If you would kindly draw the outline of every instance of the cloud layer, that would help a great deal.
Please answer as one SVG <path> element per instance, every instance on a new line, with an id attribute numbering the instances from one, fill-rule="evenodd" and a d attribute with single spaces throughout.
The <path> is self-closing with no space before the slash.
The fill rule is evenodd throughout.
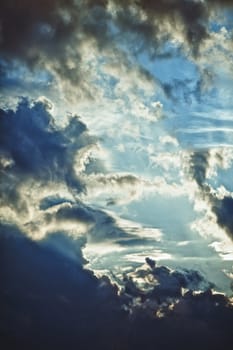
<path id="1" fill-rule="evenodd" d="M 87 56 L 86 51 L 91 56 L 95 51 L 104 52 L 110 57 L 116 53 L 124 52 L 119 46 L 123 45 L 138 53 L 146 50 L 151 56 L 162 54 L 164 47 L 169 40 L 179 46 L 183 46 L 190 50 L 194 56 L 198 55 L 199 48 L 210 35 L 208 25 L 214 9 L 218 12 L 218 7 L 231 6 L 232 2 L 209 1 L 163 0 L 154 2 L 148 1 L 62 1 L 51 0 L 33 4 L 26 0 L 20 3 L 14 0 L 1 1 L 0 9 L 1 33 L 1 70 L 3 75 L 7 75 L 6 62 L 12 64 L 17 60 L 27 64 L 32 70 L 38 67 L 47 69 L 54 74 L 57 80 L 64 85 L 64 80 L 73 86 L 78 84 L 80 95 L 83 89 L 85 94 L 94 97 L 94 93 L 88 85 L 91 78 L 91 67 L 86 65 Z"/>
<path id="2" fill-rule="evenodd" d="M 194 293 L 204 281 L 197 271 L 170 271 L 165 267 L 156 265 L 154 261 L 148 258 L 145 265 L 132 276 L 124 277 L 124 287 L 121 292 L 105 277 L 98 279 L 90 272 L 83 269 L 81 257 L 75 261 L 53 249 L 46 240 L 39 243 L 33 242 L 22 236 L 16 227 L 8 226 L 1 226 L 1 261 L 4 259 L 0 274 L 4 289 L 1 288 L 1 340 L 9 349 L 15 349 L 21 346 L 38 349 L 42 347 L 63 349 L 68 346 L 72 349 L 76 347 L 87 348 L 107 349 L 116 347 L 120 349 L 140 348 L 145 345 L 148 349 L 153 349 L 155 343 L 165 349 L 170 349 L 172 345 L 178 347 L 185 343 L 192 349 L 198 348 L 203 349 L 210 348 L 219 349 L 223 346 L 227 349 L 231 347 L 232 337 L 231 326 L 233 314 L 232 307 L 224 296 L 220 294 L 214 294 L 209 290 L 202 292 Z M 144 286 L 150 286 L 149 291 L 136 285 L 135 281 L 140 278 L 144 281 Z"/>
<path id="3" fill-rule="evenodd" d="M 231 291 L 233 251 L 232 120 L 232 1 L 166 0 L 155 1 L 143 0 L 67 0 L 30 1 L 2 0 L 0 4 L 0 148 L 0 343 L 7 349 L 54 349 L 92 349 L 166 349 L 187 347 L 191 349 L 231 349 L 233 315 Z"/>

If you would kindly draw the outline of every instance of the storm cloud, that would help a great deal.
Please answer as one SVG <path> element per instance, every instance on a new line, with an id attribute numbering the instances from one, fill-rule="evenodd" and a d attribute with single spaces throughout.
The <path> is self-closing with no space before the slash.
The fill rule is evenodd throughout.
<path id="1" fill-rule="evenodd" d="M 142 345 L 152 350 L 155 343 L 165 349 L 170 349 L 174 344 L 182 346 L 184 340 L 192 350 L 198 346 L 201 350 L 207 348 L 219 349 L 224 345 L 225 349 L 231 348 L 232 337 L 231 328 L 233 313 L 232 307 L 224 296 L 220 294 L 213 294 L 210 289 L 195 294 L 194 290 L 203 282 L 203 278 L 194 271 L 178 272 L 172 271 L 162 266 L 155 266 L 148 257 L 147 265 L 137 272 L 146 281 L 151 273 L 160 283 L 151 280 L 151 285 L 155 285 L 152 291 L 146 292 L 135 286 L 133 279 L 124 279 L 125 288 L 119 293 L 117 285 L 112 285 L 107 277 L 97 278 L 89 271 L 83 268 L 84 261 L 80 257 L 72 260 L 44 241 L 40 243 L 33 242 L 23 236 L 15 227 L 1 225 L 1 265 L 0 274 L 2 287 L 0 296 L 1 314 L 1 328 L 0 339 L 2 344 L 8 349 L 15 349 L 21 346 L 38 349 L 55 347 L 59 349 L 69 348 L 73 349 L 77 347 L 83 349 L 94 347 L 98 349 L 130 349 L 134 348 L 139 349 Z M 187 291 L 182 295 L 180 291 L 183 286 Z M 192 289 L 187 289 L 192 285 Z"/>

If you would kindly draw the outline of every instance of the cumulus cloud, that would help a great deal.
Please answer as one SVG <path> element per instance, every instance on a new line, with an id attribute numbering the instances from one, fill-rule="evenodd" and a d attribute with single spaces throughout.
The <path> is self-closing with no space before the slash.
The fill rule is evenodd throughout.
<path id="1" fill-rule="evenodd" d="M 1 152 L 7 154 L 12 160 L 12 165 L 9 169 L 12 173 L 16 168 L 19 173 L 26 177 L 28 174 L 35 177 L 42 178 L 50 177 L 49 171 L 58 179 L 67 175 L 62 172 L 69 170 L 72 174 L 73 158 L 71 143 L 73 142 L 74 153 L 79 148 L 86 145 L 91 138 L 84 140 L 85 136 L 83 136 L 87 130 L 85 125 L 75 117 L 71 120 L 64 130 L 57 130 L 52 117 L 48 109 L 48 104 L 40 101 L 33 103 L 31 107 L 27 99 L 23 99 L 19 104 L 16 111 L 10 110 L 1 110 Z M 77 136 L 78 141 L 74 141 Z"/>
<path id="2" fill-rule="evenodd" d="M 232 224 L 232 219 L 233 201 L 231 192 L 227 191 L 223 186 L 215 190 L 212 187 L 208 182 L 208 178 L 216 175 L 217 168 L 222 168 L 227 169 L 231 166 L 232 162 L 232 152 L 226 149 L 222 149 L 216 150 L 212 149 L 212 150 L 197 151 L 191 154 L 190 159 L 190 173 L 193 178 L 197 183 L 200 190 L 200 195 L 205 202 L 206 200 L 207 215 L 213 223 L 215 222 L 226 231 L 228 235 L 232 238 L 233 227 Z M 208 205 L 211 212 L 208 214 Z M 214 214 L 214 218 L 210 213 Z"/>
<path id="3" fill-rule="evenodd" d="M 110 316 L 111 312 L 121 315 L 120 303 L 117 299 L 116 288 L 110 285 L 107 278 L 99 280 L 90 272 L 83 269 L 83 260 L 80 252 L 81 242 L 70 240 L 61 233 L 60 240 L 60 248 L 58 236 L 53 243 L 48 239 L 39 243 L 32 242 L 27 239 L 15 228 L 11 226 L 1 226 L 1 260 L 3 264 L 0 273 L 2 282 L 0 303 L 2 312 L 0 317 L 1 345 L 5 340 L 5 346 L 14 345 L 15 340 L 18 344 L 25 344 L 26 347 L 31 346 L 38 348 L 42 346 L 56 346 L 62 349 L 68 343 L 73 347 L 75 343 L 88 344 L 87 334 L 96 334 L 97 328 L 104 330 L 104 322 L 99 322 L 95 316 L 102 311 Z M 70 252 L 74 251 L 74 244 L 76 244 L 76 256 L 70 256 Z M 12 301 L 18 299 L 17 306 L 13 306 Z M 85 318 L 83 330 L 79 327 Z M 100 303 L 107 306 L 105 308 L 100 307 Z M 65 336 L 60 336 L 64 330 Z M 38 336 L 42 331 L 43 337 Z"/>
<path id="4" fill-rule="evenodd" d="M 0 2 L 1 38 L 0 42 L 1 52 L 0 66 L 1 74 L 0 83 L 3 88 L 5 99 L 0 103 L 5 104 L 17 96 L 29 92 L 37 96 L 37 88 L 41 87 L 51 96 L 58 92 L 62 108 L 66 99 L 74 104 L 94 101 L 102 108 L 104 104 L 110 109 L 111 100 L 118 98 L 117 109 L 119 113 L 131 114 L 149 121 L 157 121 L 166 114 L 162 102 L 154 94 L 162 89 L 167 97 L 177 101 L 181 98 L 187 105 L 191 102 L 190 95 L 200 96 L 200 92 L 211 82 L 212 70 L 204 60 L 209 47 L 216 47 L 215 42 L 223 40 L 210 31 L 209 24 L 214 9 L 220 7 L 220 2 L 216 1 L 214 7 L 211 2 L 205 1 L 175 0 L 171 1 L 163 0 L 154 3 L 146 1 L 77 1 L 73 0 L 65 1 L 51 0 L 33 5 L 27 0 L 19 4 L 14 0 Z M 201 78 L 194 87 L 191 79 L 184 81 L 177 79 L 162 85 L 146 65 L 142 65 L 139 56 L 144 53 L 153 60 L 157 56 L 174 56 L 174 47 L 184 49 L 186 55 L 198 57 L 198 63 Z M 14 86 L 14 97 L 8 92 L 13 90 Z M 216 53 L 210 56 L 217 57 Z M 20 31 L 14 29 L 20 27 Z"/>
<path id="5" fill-rule="evenodd" d="M 1 110 L 1 139 L 0 143 L 1 169 L 1 188 L 0 213 L 2 221 L 15 223 L 27 234 L 36 239 L 45 237 L 47 234 L 63 230 L 69 234 L 79 236 L 87 233 L 93 225 L 99 226 L 95 223 L 105 214 L 93 210 L 81 202 L 80 197 L 81 192 L 85 192 L 85 184 L 82 180 L 80 174 L 84 171 L 90 155 L 90 149 L 95 148 L 96 139 L 90 136 L 85 125 L 75 116 L 69 118 L 67 124 L 59 127 L 54 121 L 50 113 L 51 105 L 48 101 L 37 101 L 33 102 L 23 99 L 18 105 L 16 110 Z M 107 213 L 104 221 L 108 221 Z M 111 226 L 115 224 L 110 220 Z"/>
<path id="6" fill-rule="evenodd" d="M 233 205 L 232 192 L 223 186 L 214 188 L 213 181 L 221 169 L 228 170 L 232 164 L 232 153 L 228 148 L 186 152 L 180 151 L 181 143 L 176 138 L 160 133 L 160 127 L 168 127 L 162 117 L 166 115 L 168 107 L 175 111 L 174 101 L 182 100 L 188 107 L 191 102 L 190 94 L 196 96 L 195 104 L 201 101 L 200 95 L 209 89 L 217 74 L 207 62 L 212 54 L 216 63 L 227 57 L 230 45 L 230 31 L 223 28 L 216 32 L 211 31 L 211 21 L 218 16 L 218 10 L 232 5 L 232 1 L 163 0 L 157 1 L 47 0 L 33 3 L 29 1 L 3 0 L 0 4 L 0 85 L 7 97 L 0 98 L 3 107 L 0 111 L 0 218 L 3 223 L 0 227 L 0 275 L 2 283 L 0 289 L 0 338 L 14 348 L 21 347 L 40 348 L 46 345 L 51 348 L 74 348 L 84 343 L 86 348 L 140 348 L 171 348 L 175 343 L 178 348 L 191 339 L 193 348 L 211 347 L 222 348 L 231 340 L 232 308 L 230 299 L 213 291 L 214 285 L 197 270 L 178 269 L 172 270 L 147 257 L 145 265 L 139 266 L 147 251 L 168 260 L 173 258 L 159 243 L 167 233 L 162 227 L 143 224 L 143 214 L 138 222 L 120 219 L 117 215 L 100 207 L 112 206 L 113 210 L 131 215 L 126 205 L 153 192 L 156 196 L 166 198 L 188 196 L 197 208 L 206 214 L 203 220 L 194 221 L 192 228 L 210 232 L 214 226 L 232 237 L 233 227 L 232 215 Z M 190 58 L 201 74 L 196 81 L 176 78 L 164 83 L 157 79 L 156 64 L 151 70 L 147 61 L 177 55 L 178 53 Z M 96 138 L 91 136 L 85 123 L 78 116 L 70 115 L 62 125 L 55 120 L 54 107 L 59 109 L 60 116 L 67 109 L 79 108 L 83 104 L 88 112 L 87 125 L 98 131 L 106 148 L 111 145 L 117 130 L 121 129 L 121 136 L 115 138 L 122 156 L 121 167 L 114 163 L 115 159 L 108 158 L 108 169 L 98 157 L 102 150 Z M 111 266 L 122 258 L 114 284 L 100 271 L 98 279 L 89 269 L 83 254 L 93 248 L 93 256 L 102 259 L 102 266 L 109 264 L 105 270 L 110 275 Z M 138 144 L 131 140 L 141 136 L 144 143 L 142 154 L 147 149 L 148 160 L 142 162 L 140 151 L 134 166 L 142 167 L 137 173 L 129 172 L 134 168 L 124 164 L 125 139 L 132 141 L 132 154 L 137 151 Z M 52 92 L 60 92 L 56 97 L 57 106 L 43 97 L 33 101 L 24 97 L 16 104 L 15 96 L 30 93 L 31 97 L 40 93 L 52 98 Z M 210 246 L 221 254 L 232 251 L 219 241 Z M 146 161 L 153 171 L 149 179 L 143 174 Z M 67 97 L 73 100 L 73 106 L 64 102 Z M 149 127 L 150 145 L 146 146 Z M 219 48 L 214 44 L 221 41 Z"/>
<path id="7" fill-rule="evenodd" d="M 129 173 L 125 174 L 114 173 L 110 174 L 103 173 L 104 168 L 92 161 L 92 150 L 96 150 L 96 139 L 88 134 L 87 126 L 76 116 L 68 118 L 67 124 L 62 126 L 57 125 L 51 114 L 52 103 L 44 98 L 33 102 L 23 99 L 15 110 L 1 110 L 1 139 L 0 143 L 1 165 L 1 175 L 4 180 L 1 184 L 1 206 L 0 211 L 2 220 L 14 223 L 28 235 L 36 239 L 41 239 L 56 232 L 65 231 L 69 235 L 78 237 L 85 236 L 92 242 L 116 241 L 138 238 L 133 232 L 128 233 L 115 217 L 111 214 L 91 207 L 84 203 L 97 198 L 103 196 L 108 204 L 119 204 L 129 202 L 138 198 L 155 187 L 156 191 L 169 192 L 174 191 L 173 186 L 169 185 L 160 178 L 150 182 Z"/>
<path id="8" fill-rule="evenodd" d="M 0 321 L 1 343 L 6 347 L 15 349 L 22 345 L 27 348 L 55 347 L 59 349 L 80 347 L 85 348 L 108 349 L 115 345 L 117 348 L 138 349 L 143 345 L 148 349 L 153 349 L 156 342 L 166 349 L 176 346 L 180 347 L 185 339 L 190 342 L 190 349 L 211 347 L 217 349 L 224 345 L 226 349 L 230 348 L 232 337 L 231 327 L 233 315 L 232 305 L 223 295 L 213 293 L 209 288 L 202 291 L 196 291 L 202 283 L 206 283 L 202 276 L 196 271 L 172 271 L 164 266 L 159 266 L 149 258 L 145 259 L 147 264 L 136 271 L 133 276 L 126 276 L 123 280 L 124 288 L 120 291 L 116 285 L 112 285 L 107 277 L 97 278 L 89 271 L 82 267 L 86 263 L 82 259 L 80 248 L 83 242 L 76 242 L 76 259 L 53 247 L 50 241 L 33 242 L 26 238 L 14 226 L 1 226 L 1 259 L 4 263 L 0 269 L 1 285 L 0 297 L 1 313 Z M 144 283 L 144 287 L 140 288 L 136 281 L 140 277 Z M 64 241 L 61 234 L 61 241 L 63 248 L 69 243 Z M 150 288 L 145 289 L 146 283 Z"/>
<path id="9" fill-rule="evenodd" d="M 144 181 L 130 174 L 123 175 L 98 173 L 100 164 L 96 167 L 94 162 L 92 171 L 90 170 L 91 156 L 91 150 L 96 148 L 96 139 L 90 135 L 84 123 L 77 117 L 69 117 L 66 125 L 58 127 L 51 114 L 51 102 L 43 100 L 33 102 L 23 99 L 19 104 L 16 110 L 1 110 L 1 139 L 0 143 L 1 167 L 1 175 L 4 181 L 1 182 L 1 204 L 0 213 L 3 221 L 14 223 L 27 234 L 35 239 L 41 239 L 47 236 L 62 231 L 72 236 L 87 236 L 91 242 L 115 241 L 133 237 L 133 233 L 129 234 L 121 228 L 114 217 L 103 211 L 92 208 L 84 203 L 88 198 L 88 192 L 91 197 L 105 193 L 109 196 L 114 190 L 119 202 L 128 191 L 128 200 L 132 200 L 141 193 L 140 186 Z M 88 162 L 89 169 L 85 170 Z"/>
<path id="10" fill-rule="evenodd" d="M 1 1 L 2 37 L 2 49 L 6 56 L 10 55 L 14 55 L 27 60 L 31 64 L 40 60 L 44 53 L 49 57 L 61 59 L 64 64 L 64 69 L 72 80 L 72 67 L 69 67 L 69 58 L 79 58 L 79 52 L 71 49 L 70 44 L 78 38 L 78 44 L 84 34 L 86 40 L 87 38 L 95 39 L 100 47 L 104 46 L 106 42 L 110 42 L 113 36 L 110 30 L 109 19 L 113 18 L 116 24 L 122 30 L 134 33 L 144 40 L 156 40 L 156 31 L 163 20 L 168 18 L 173 24 L 181 22 L 184 28 L 185 35 L 189 43 L 195 47 L 207 34 L 205 23 L 207 16 L 206 3 L 199 1 L 158 1 L 155 3 L 144 1 L 140 1 L 136 2 L 132 1 L 123 2 L 107 1 L 90 1 L 86 2 L 66 1 L 59 1 L 51 0 L 48 2 L 36 3 L 34 7 L 29 1 L 25 1 L 19 4 L 13 0 L 9 2 Z M 65 52 L 63 51 L 65 40 L 68 40 Z M 16 30 L 19 26 L 23 29 L 20 31 Z M 155 19 L 159 19 L 159 23 L 155 23 Z M 60 65 L 58 70 L 63 71 Z M 15 23 L 14 27 L 11 23 Z M 30 48 L 28 51 L 28 44 Z"/>
<path id="11" fill-rule="evenodd" d="M 177 297 L 181 297 L 183 292 L 182 289 L 195 290 L 206 290 L 214 287 L 214 285 L 206 282 L 204 278 L 198 271 L 184 270 L 177 270 L 173 271 L 168 268 L 164 266 L 157 266 L 156 262 L 150 258 L 146 258 L 146 264 L 125 276 L 125 281 L 131 281 L 132 285 L 134 280 L 135 288 L 140 289 L 141 293 L 145 293 L 149 297 L 158 297 L 159 300 L 163 299 L 161 303 L 169 298 L 173 299 Z"/>
<path id="12" fill-rule="evenodd" d="M 1 183 L 2 200 L 1 205 L 8 205 L 16 208 L 20 211 L 26 210 L 24 201 L 20 193 L 25 183 L 33 185 L 33 180 L 39 188 L 39 183 L 44 184 L 55 183 L 59 186 L 65 186 L 77 193 L 85 189 L 74 169 L 75 158 L 78 151 L 83 148 L 95 143 L 95 140 L 88 135 L 86 126 L 76 117 L 71 118 L 68 123 L 64 128 L 57 128 L 50 112 L 50 106 L 48 102 L 37 101 L 30 104 L 28 100 L 23 99 L 17 107 L 16 111 L 10 110 L 1 110 L 1 139 L 0 143 L 1 161 L 1 176 L 5 179 Z"/>
<path id="13" fill-rule="evenodd" d="M 217 219 L 217 223 L 226 230 L 226 231 L 230 236 L 233 240 L 233 221 L 232 217 L 233 209 L 233 197 L 231 196 L 224 196 L 224 198 L 222 199 L 213 199 L 212 202 L 212 209 L 213 211 L 216 215 Z"/>
<path id="14" fill-rule="evenodd" d="M 51 0 L 33 4 L 27 0 L 20 3 L 14 0 L 1 1 L 0 9 L 1 17 L 1 55 L 3 60 L 7 62 L 12 60 L 12 64 L 17 59 L 29 65 L 32 69 L 36 67 L 47 68 L 59 78 L 65 79 L 74 85 L 79 86 L 79 92 L 85 91 L 87 95 L 94 96 L 87 81 L 89 82 L 91 66 L 86 65 L 84 61 L 87 57 L 84 52 L 88 49 L 89 55 L 97 49 L 100 53 L 106 49 L 106 53 L 123 52 L 119 44 L 120 40 L 135 51 L 147 50 L 152 55 L 159 53 L 167 39 L 175 41 L 180 45 L 184 42 L 190 47 L 192 52 L 196 55 L 202 42 L 209 37 L 208 21 L 213 2 L 200 1 L 176 0 L 172 1 L 164 0 L 154 2 L 142 1 L 76 1 L 72 0 L 66 1 Z M 219 1 L 214 1 L 214 5 L 223 6 Z M 6 69 L 5 64 L 1 65 L 3 73 Z M 223 5 L 231 5 L 228 1 Z M 147 81 L 151 80 L 147 74 Z"/>

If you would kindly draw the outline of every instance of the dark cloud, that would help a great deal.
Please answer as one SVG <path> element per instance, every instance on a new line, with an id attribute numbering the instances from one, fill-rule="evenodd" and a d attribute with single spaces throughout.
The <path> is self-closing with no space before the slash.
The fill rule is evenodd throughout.
<path id="1" fill-rule="evenodd" d="M 209 202 L 210 207 L 212 211 L 216 216 L 217 224 L 224 229 L 229 236 L 233 239 L 233 199 L 230 195 L 226 195 L 221 198 L 218 197 L 217 194 L 212 191 L 210 186 L 206 180 L 206 174 L 209 167 L 209 162 L 210 154 L 208 150 L 196 151 L 191 154 L 190 159 L 189 166 L 189 170 L 191 175 L 198 185 L 201 191 L 201 194 L 206 201 Z M 222 159 L 221 153 L 217 153 L 215 156 L 218 161 Z"/>
<path id="2" fill-rule="evenodd" d="M 9 90 L 13 85 L 19 90 L 30 90 L 36 94 L 36 85 L 43 85 L 44 90 L 51 88 L 51 82 L 56 82 L 69 100 L 75 97 L 92 99 L 96 99 L 96 90 L 93 84 L 93 73 L 87 63 L 87 52 L 93 49 L 95 53 L 99 52 L 103 56 L 117 56 L 121 60 L 122 46 L 127 47 L 130 54 L 137 54 L 145 50 L 151 57 L 164 56 L 165 45 L 171 39 L 178 39 L 180 48 L 188 49 L 194 56 L 198 56 L 200 46 L 209 35 L 208 23 L 213 6 L 212 2 L 189 0 L 171 0 L 149 1 L 145 0 L 111 1 L 97 1 L 54 0 L 35 2 L 24 0 L 19 3 L 17 0 L 2 0 L 0 4 L 0 22 L 1 26 L 0 39 L 0 85 Z M 44 70 L 49 73 L 48 79 L 49 84 L 33 79 L 33 82 L 25 82 L 16 68 L 17 64 L 19 65 L 25 64 L 34 76 L 40 71 Z M 221 5 L 219 1 L 214 1 L 214 8 Z M 226 0 L 223 5 L 231 5 Z M 16 69 L 15 76 L 10 73 Z M 147 80 L 151 79 L 147 72 Z M 165 54 L 169 56 L 171 52 Z M 184 96 L 186 100 L 189 96 Z"/>
<path id="3" fill-rule="evenodd" d="M 80 221 L 86 223 L 93 223 L 94 219 L 91 214 L 90 210 L 86 209 L 88 208 L 73 205 L 73 206 L 60 207 L 56 213 L 56 218 L 59 222 L 59 220 L 76 221 L 76 220 L 80 222 Z"/>
<path id="4" fill-rule="evenodd" d="M 209 152 L 204 150 L 205 151 L 196 151 L 191 154 L 190 161 L 190 171 L 194 179 L 201 188 L 204 184 L 206 177 L 206 172 L 208 168 L 208 166 Z"/>
<path id="5" fill-rule="evenodd" d="M 163 32 L 163 27 L 160 25 L 167 20 L 181 33 L 184 28 L 184 38 L 195 55 L 198 53 L 199 46 L 204 39 L 208 37 L 207 20 L 208 22 L 208 12 L 204 2 L 183 0 L 181 1 L 174 1 L 164 0 L 153 2 L 155 1 L 131 1 L 130 4 L 136 4 L 136 8 L 142 10 L 146 15 L 146 20 L 142 20 L 124 11 L 123 3 L 119 13 L 119 23 L 124 24 L 124 27 L 132 32 L 137 33 L 144 38 L 145 43 L 148 44 L 151 39 L 156 47 L 163 43 L 164 40 L 168 39 L 171 34 Z"/>
<path id="6" fill-rule="evenodd" d="M 85 344 L 86 348 L 91 348 L 91 344 L 98 343 L 100 348 L 102 342 L 105 343 L 106 339 L 101 340 L 100 333 L 109 337 L 118 331 L 111 327 L 112 322 L 120 322 L 122 312 L 117 295 L 117 289 L 109 283 L 107 278 L 98 280 L 91 272 L 84 270 L 79 258 L 75 260 L 69 258 L 54 248 L 50 242 L 35 243 L 30 241 L 21 235 L 16 228 L 1 226 L 1 265 L 0 274 L 1 280 L 0 295 L 1 313 L 0 320 L 1 346 L 6 339 L 11 344 L 25 345 L 26 348 L 32 347 L 38 350 L 42 345 L 46 348 L 57 347 L 61 350 L 70 345 L 72 349 L 79 344 Z M 106 323 L 106 318 L 111 325 Z M 57 237 L 54 242 L 58 242 Z M 116 334 L 112 336 L 116 339 Z"/>
<path id="7" fill-rule="evenodd" d="M 210 2 L 187 0 L 133 1 L 113 1 L 115 8 L 114 12 L 110 11 L 109 1 L 87 1 L 61 0 L 37 1 L 33 3 L 28 0 L 19 1 L 13 0 L 2 0 L 0 6 L 1 38 L 1 53 L 4 60 L 18 59 L 27 63 L 30 67 L 47 65 L 48 61 L 51 68 L 60 75 L 67 78 L 74 83 L 82 83 L 83 73 L 80 68 L 82 57 L 81 43 L 85 40 L 93 40 L 100 50 L 107 46 L 114 46 L 120 39 L 129 45 L 133 38 L 137 39 L 137 49 L 146 48 L 156 50 L 172 33 L 164 33 L 163 24 L 167 19 L 180 32 L 184 31 L 184 36 L 193 53 L 197 54 L 199 46 L 208 35 L 207 26 Z M 117 28 L 117 33 L 112 30 L 113 26 Z M 141 16 L 143 12 L 145 16 Z"/>
<path id="8" fill-rule="evenodd" d="M 175 293 L 174 284 L 181 285 L 188 275 L 190 280 L 196 281 L 195 272 L 188 272 L 180 273 L 183 277 L 179 277 L 165 267 L 154 266 L 144 274 L 145 280 L 148 275 L 149 271 L 159 279 L 162 287 L 157 286 L 157 294 L 153 293 L 147 294 L 138 287 L 133 289 L 134 280 L 129 287 L 129 282 L 125 279 L 125 289 L 120 294 L 117 287 L 111 284 L 107 277 L 97 278 L 89 271 L 84 269 L 80 249 L 83 243 L 77 243 L 77 260 L 69 258 L 53 245 L 58 240 L 51 241 L 47 239 L 40 243 L 33 242 L 21 235 L 16 227 L 1 225 L 0 248 L 0 276 L 1 280 L 0 293 L 0 344 L 6 349 L 30 348 L 37 349 L 67 349 L 73 349 L 77 348 L 82 349 L 139 349 L 143 346 L 148 349 L 154 349 L 155 345 L 160 348 L 167 349 L 181 349 L 184 344 L 191 349 L 201 348 L 230 349 L 232 341 L 231 327 L 233 319 L 233 310 L 227 298 L 219 294 L 214 294 L 209 290 L 196 294 L 192 291 L 188 291 L 183 295 Z M 61 233 L 60 238 L 63 244 L 68 238 L 64 236 L 64 241 Z M 177 301 L 173 303 L 175 295 Z"/>
<path id="9" fill-rule="evenodd" d="M 208 0 L 206 1 L 210 7 L 212 3 L 212 5 L 215 4 L 221 7 L 224 6 L 231 6 L 229 7 L 233 6 L 233 1 L 231 0 Z"/>
<path id="10" fill-rule="evenodd" d="M 231 238 L 233 239 L 233 198 L 229 196 L 224 196 L 223 199 L 212 198 L 212 209 L 215 214 L 216 214 L 217 222 L 220 226 L 224 228 Z"/>
<path id="11" fill-rule="evenodd" d="M 135 234 L 128 234 L 120 228 L 115 219 L 103 211 L 92 208 L 81 201 L 79 193 L 85 193 L 85 185 L 76 167 L 76 158 L 85 147 L 90 147 L 96 143 L 96 139 L 90 136 L 86 127 L 77 116 L 68 118 L 67 125 L 60 127 L 56 125 L 50 112 L 51 108 L 50 102 L 46 100 L 31 102 L 24 98 L 14 110 L 0 110 L 0 162 L 1 182 L 0 187 L 1 191 L 0 202 L 1 213 L 6 221 L 9 218 L 7 208 L 10 207 L 13 213 L 18 216 L 26 231 L 33 235 L 37 232 L 44 232 L 42 236 L 65 228 L 69 231 L 69 223 L 73 229 L 81 230 L 82 234 L 89 232 L 90 240 L 96 242 L 105 240 L 116 241 L 138 238 Z M 126 173 L 125 177 L 115 176 L 110 178 L 120 186 L 137 183 L 137 178 Z M 108 176 L 104 177 L 102 171 L 100 181 L 105 185 L 109 183 Z M 30 210 L 35 215 L 32 220 L 29 214 Z M 97 173 L 100 165 L 94 169 Z M 61 186 L 63 195 L 59 192 Z"/>
<path id="12" fill-rule="evenodd" d="M 98 1 L 94 2 L 69 0 L 68 1 L 62 0 L 37 1 L 33 4 L 28 0 L 24 0 L 20 3 L 16 0 L 7 1 L 3 0 L 0 5 L 1 41 L 0 40 L 1 57 L 4 63 L 2 66 L 2 73 L 5 74 L 6 65 L 13 60 L 18 60 L 22 63 L 26 63 L 32 70 L 39 67 L 48 69 L 60 78 L 67 80 L 69 83 L 82 86 L 82 89 L 85 89 L 83 82 L 88 72 L 83 72 L 81 67 L 82 61 L 82 43 L 92 40 L 92 44 L 100 48 L 110 43 L 108 20 L 111 16 L 105 7 L 105 2 Z"/>
<path id="13" fill-rule="evenodd" d="M 32 65 L 40 58 L 40 52 L 46 51 L 49 54 L 54 55 L 59 54 L 60 51 L 65 38 L 69 37 L 72 33 L 74 31 L 73 22 L 69 20 L 72 8 L 74 8 L 74 3 L 72 0 L 64 1 L 59 1 L 53 0 L 36 2 L 32 5 L 31 1 L 25 0 L 20 2 L 13 0 L 1 2 L 1 44 L 2 52 L 8 57 L 17 57 L 25 59 Z M 66 21 L 65 17 L 66 11 L 68 11 L 67 15 L 68 17 Z M 60 16 L 58 10 L 62 10 Z M 64 12 L 62 17 L 62 11 Z"/>
<path id="14" fill-rule="evenodd" d="M 84 186 L 75 172 L 75 156 L 81 148 L 95 143 L 95 140 L 89 136 L 85 125 L 76 117 L 70 118 L 67 126 L 60 128 L 56 127 L 50 112 L 50 103 L 45 101 L 40 101 L 30 104 L 27 99 L 23 99 L 17 107 L 16 111 L 10 110 L 0 110 L 0 136 L 1 176 L 4 181 L 1 182 L 1 192 L 4 200 L 16 206 L 19 199 L 18 186 L 29 179 L 33 179 L 42 183 L 47 183 L 51 181 L 59 183 L 64 183 L 70 188 L 78 192 L 84 190 Z"/>

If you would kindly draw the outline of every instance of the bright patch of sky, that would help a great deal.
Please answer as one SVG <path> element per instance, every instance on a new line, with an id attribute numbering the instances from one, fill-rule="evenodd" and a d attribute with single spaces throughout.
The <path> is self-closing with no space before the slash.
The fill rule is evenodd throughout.
<path id="1" fill-rule="evenodd" d="M 232 124 L 230 108 L 232 107 L 231 95 L 232 81 L 227 69 L 211 67 L 215 72 L 214 83 L 204 88 L 199 64 L 178 52 L 174 56 L 151 59 L 146 52 L 137 57 L 137 63 L 153 77 L 157 88 L 148 95 L 144 94 L 139 82 L 133 92 L 138 100 L 146 106 L 153 101 L 157 100 L 163 107 L 163 118 L 153 121 L 140 118 L 140 109 L 136 113 L 128 103 L 131 92 L 129 88 L 118 102 L 115 92 L 120 80 L 101 73 L 98 83 L 99 88 L 104 90 L 104 96 L 107 100 L 108 115 L 97 116 L 101 111 L 96 110 L 97 118 L 101 119 L 95 126 L 83 112 L 83 117 L 100 138 L 101 146 L 110 152 L 109 156 L 112 161 L 106 163 L 109 172 L 128 172 L 152 182 L 157 177 L 165 178 L 167 184 L 176 184 L 180 189 L 181 195 L 177 191 L 174 195 L 171 188 L 160 192 L 158 183 L 151 186 L 148 194 L 146 189 L 142 189 L 140 194 L 133 196 L 129 202 L 117 204 L 119 197 L 112 192 L 85 198 L 92 204 L 111 210 L 120 217 L 139 223 L 142 231 L 148 227 L 161 230 L 162 238 L 159 242 L 143 239 L 138 231 L 138 239 L 141 244 L 134 244 L 133 240 L 128 247 L 121 242 L 111 248 L 97 250 L 91 245 L 85 248 L 84 253 L 90 261 L 90 266 L 97 271 L 106 270 L 106 266 L 115 273 L 117 269 L 129 268 L 142 262 L 147 255 L 174 268 L 179 268 L 184 265 L 190 268 L 196 268 L 204 273 L 211 280 L 215 281 L 218 289 L 230 292 L 229 280 L 224 271 L 231 271 L 233 246 L 229 241 L 228 254 L 224 247 L 217 250 L 215 245 L 211 245 L 213 238 L 206 238 L 193 229 L 191 224 L 204 216 L 204 210 L 198 213 L 194 209 L 194 203 L 190 196 L 182 194 L 182 188 L 185 182 L 182 165 L 182 150 L 197 150 L 227 147 L 232 147 Z M 207 180 L 215 189 L 222 185 L 232 192 L 232 168 L 230 164 L 225 170 L 220 167 L 215 175 Z M 162 137 L 171 137 L 175 142 L 161 142 Z M 124 109 L 120 106 L 124 100 Z M 130 196 L 126 189 L 125 196 Z M 189 242 L 182 246 L 181 242 Z"/>

